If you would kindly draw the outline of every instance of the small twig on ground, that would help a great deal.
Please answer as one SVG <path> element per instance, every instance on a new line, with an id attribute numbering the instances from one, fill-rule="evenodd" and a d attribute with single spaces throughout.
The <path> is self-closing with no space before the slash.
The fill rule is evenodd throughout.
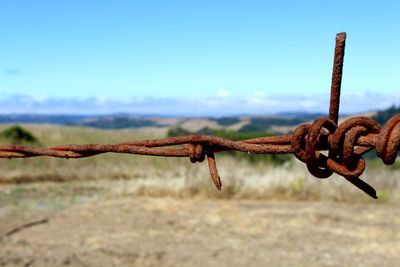
<path id="1" fill-rule="evenodd" d="M 24 229 L 39 225 L 41 224 L 48 223 L 48 218 L 46 218 L 44 219 L 32 222 L 27 223 L 12 229 L 6 233 L 5 232 L 5 236 L 10 236 Z"/>

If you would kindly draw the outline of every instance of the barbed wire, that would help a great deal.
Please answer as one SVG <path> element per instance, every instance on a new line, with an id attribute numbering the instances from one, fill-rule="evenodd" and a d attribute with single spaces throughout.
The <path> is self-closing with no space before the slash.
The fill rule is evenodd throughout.
<path id="1" fill-rule="evenodd" d="M 169 157 L 188 157 L 192 163 L 201 162 L 207 159 L 209 169 L 212 180 L 219 191 L 222 186 L 216 163 L 215 153 L 226 151 L 238 151 L 253 154 L 293 154 L 301 161 L 305 163 L 310 173 L 317 178 L 328 178 L 334 173 L 343 177 L 373 198 L 377 198 L 375 189 L 359 178 L 365 169 L 365 161 L 362 156 L 369 151 L 375 149 L 378 157 L 382 159 L 385 164 L 389 165 L 395 162 L 400 142 L 400 114 L 391 118 L 382 126 L 369 117 L 361 116 L 349 118 L 338 125 L 340 96 L 346 33 L 336 34 L 336 42 L 334 58 L 329 114 L 329 118 L 319 118 L 308 124 L 303 124 L 295 128 L 292 134 L 264 137 L 239 141 L 208 135 L 190 135 L 151 140 L 133 141 L 114 144 L 86 144 L 82 145 L 72 144 L 44 148 L 21 145 L 10 145 L 0 146 L 0 158 L 22 158 L 44 156 L 64 158 L 83 158 L 105 153 L 123 153 Z"/>

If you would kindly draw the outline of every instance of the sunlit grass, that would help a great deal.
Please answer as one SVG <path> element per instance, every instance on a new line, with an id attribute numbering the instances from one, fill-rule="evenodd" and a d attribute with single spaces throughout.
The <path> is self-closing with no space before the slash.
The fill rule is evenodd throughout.
<path id="1" fill-rule="evenodd" d="M 279 166 L 272 165 L 265 161 L 251 162 L 244 159 L 218 154 L 217 159 L 221 178 L 223 183 L 222 192 L 216 190 L 210 180 L 206 162 L 191 164 L 187 158 L 164 158 L 111 153 L 82 159 L 61 159 L 45 157 L 22 159 L 0 159 L 0 182 L 9 184 L 33 182 L 68 182 L 77 181 L 91 184 L 95 182 L 100 188 L 105 187 L 106 191 L 114 195 L 139 195 L 189 197 L 264 199 L 283 199 L 353 201 L 370 201 L 369 197 L 364 194 L 341 177 L 334 175 L 329 179 L 318 179 L 311 176 L 304 164 L 295 160 L 289 161 Z M 35 135 L 43 146 L 49 146 L 73 143 L 77 144 L 98 143 L 116 143 L 130 140 L 149 139 L 164 137 L 166 131 L 142 130 L 101 130 L 89 128 L 69 127 L 43 125 L 22 125 Z M 362 178 L 377 189 L 381 202 L 397 202 L 400 198 L 400 172 L 397 171 L 398 165 L 389 168 L 378 161 L 370 161 Z M 8 126 L 0 125 L 0 131 Z M 77 187 L 86 185 L 80 183 Z"/>

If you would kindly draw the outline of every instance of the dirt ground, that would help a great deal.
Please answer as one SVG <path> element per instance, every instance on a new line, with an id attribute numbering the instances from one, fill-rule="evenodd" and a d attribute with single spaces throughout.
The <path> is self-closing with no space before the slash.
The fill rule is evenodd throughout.
<path id="1" fill-rule="evenodd" d="M 400 258 L 400 207 L 387 204 L 352 204 L 328 202 L 262 201 L 160 198 L 129 196 L 120 196 L 83 201 L 51 211 L 36 208 L 27 212 L 11 211 L 3 196 L 3 205 L 0 211 L 0 266 L 399 266 Z"/>

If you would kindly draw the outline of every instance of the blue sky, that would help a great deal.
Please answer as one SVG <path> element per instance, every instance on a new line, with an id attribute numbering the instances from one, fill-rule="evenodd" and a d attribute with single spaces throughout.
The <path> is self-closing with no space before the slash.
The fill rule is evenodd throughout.
<path id="1" fill-rule="evenodd" d="M 151 101 L 155 99 L 191 101 L 223 98 L 227 103 L 249 98 L 260 100 L 282 99 L 283 95 L 311 101 L 329 94 L 335 34 L 344 30 L 348 33 L 343 81 L 343 95 L 362 101 L 372 95 L 381 102 L 369 101 L 371 106 L 343 107 L 343 111 L 366 110 L 384 106 L 396 101 L 400 86 L 399 72 L 400 68 L 400 4 L 395 1 L 209 1 L 124 1 L 120 0 L 74 1 L 39 1 L 0 0 L 0 100 L 4 103 L 19 97 L 27 101 L 67 101 L 73 110 L 73 100 L 119 101 L 131 103 Z M 8 111 L 18 109 L 8 106 Z M 276 106 L 270 112 L 279 111 Z M 124 111 L 117 108 L 109 111 Z M 259 112 L 270 110 L 266 107 Z M 0 112 L 8 112 L 3 107 Z M 69 112 L 65 109 L 58 112 Z"/>

